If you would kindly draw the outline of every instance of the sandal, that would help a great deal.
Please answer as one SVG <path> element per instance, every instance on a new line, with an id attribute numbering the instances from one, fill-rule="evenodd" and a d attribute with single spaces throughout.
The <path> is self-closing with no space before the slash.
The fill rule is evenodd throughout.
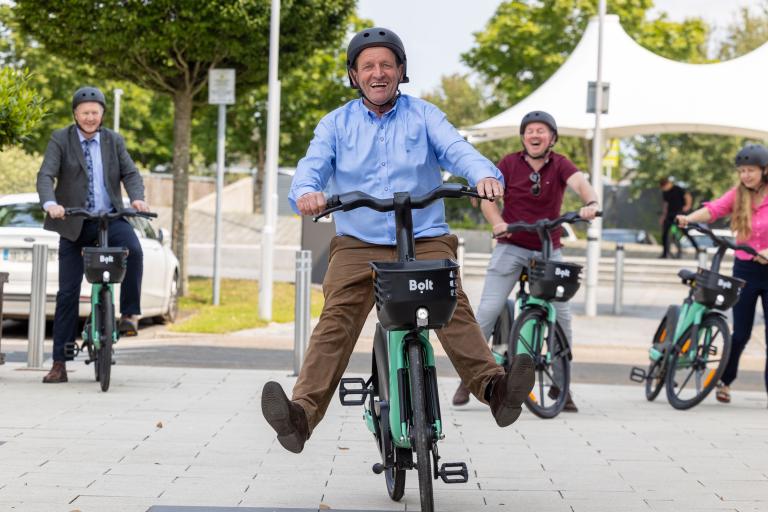
<path id="1" fill-rule="evenodd" d="M 728 386 L 721 382 L 717 384 L 716 394 L 716 398 L 718 402 L 725 403 L 730 403 L 731 399 L 729 386 Z"/>

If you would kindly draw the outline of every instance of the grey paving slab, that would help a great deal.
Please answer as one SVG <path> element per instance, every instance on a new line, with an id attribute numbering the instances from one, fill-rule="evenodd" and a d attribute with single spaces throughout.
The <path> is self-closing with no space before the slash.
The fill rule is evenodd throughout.
<path id="1" fill-rule="evenodd" d="M 409 511 L 419 509 L 415 475 L 409 472 L 404 499 L 393 503 L 386 494 L 383 478 L 369 470 L 378 457 L 372 438 L 363 425 L 360 407 L 342 408 L 335 400 L 300 456 L 281 449 L 259 411 L 260 390 L 265 380 L 276 379 L 289 388 L 294 381 L 283 371 L 133 367 L 116 366 L 114 389 L 102 394 L 86 372 L 78 372 L 67 386 L 42 386 L 36 373 L 14 371 L 20 366 L 12 363 L 0 367 L 0 399 L 3 405 L 0 425 L 0 511 L 48 512 L 93 511 L 160 512 L 206 510 L 321 510 Z M 441 512 L 514 510 L 559 511 L 644 510 L 768 510 L 768 414 L 763 393 L 739 392 L 728 407 L 709 399 L 690 412 L 675 411 L 662 400 L 647 402 L 640 387 L 577 384 L 573 387 L 582 412 L 545 421 L 525 412 L 511 428 L 497 429 L 487 408 L 476 402 L 458 409 L 449 404 L 455 381 L 441 378 L 439 384 L 446 438 L 440 445 L 444 461 L 467 461 L 471 481 L 451 486 L 435 481 L 435 500 Z"/>

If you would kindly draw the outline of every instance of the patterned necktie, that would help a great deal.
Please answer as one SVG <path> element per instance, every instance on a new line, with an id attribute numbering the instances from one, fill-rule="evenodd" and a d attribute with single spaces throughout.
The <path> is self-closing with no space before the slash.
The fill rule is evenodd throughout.
<path id="1" fill-rule="evenodd" d="M 88 184 L 88 195 L 86 208 L 90 211 L 93 211 L 95 207 L 95 197 L 93 175 L 93 163 L 89 147 L 91 140 L 86 139 L 82 141 L 84 158 L 86 164 L 89 181 Z"/>

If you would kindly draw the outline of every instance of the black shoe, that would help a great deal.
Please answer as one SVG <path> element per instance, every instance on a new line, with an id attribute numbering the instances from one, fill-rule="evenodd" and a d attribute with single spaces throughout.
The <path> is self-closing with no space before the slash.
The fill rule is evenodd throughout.
<path id="1" fill-rule="evenodd" d="M 575 413 L 578 412 L 578 408 L 573 401 L 570 391 L 568 391 L 565 403 L 562 410 L 564 412 L 571 412 Z M 553 400 L 557 400 L 559 396 L 560 390 L 558 386 L 552 385 L 548 393 L 549 398 Z"/>
<path id="2" fill-rule="evenodd" d="M 263 386 L 261 405 L 264 417 L 278 435 L 277 439 L 284 448 L 294 453 L 300 453 L 308 437 L 308 423 L 306 414 L 301 406 L 289 400 L 278 382 L 270 381 Z"/>
<path id="3" fill-rule="evenodd" d="M 521 406 L 535 384 L 534 366 L 532 358 L 525 353 L 514 356 L 509 370 L 504 376 L 493 380 L 490 401 L 491 411 L 499 427 L 505 427 L 515 422 L 521 414 Z"/>
<path id="4" fill-rule="evenodd" d="M 459 406 L 464 405 L 468 403 L 470 399 L 470 392 L 468 388 L 464 384 L 461 380 L 459 385 L 453 397 L 452 402 L 453 406 Z"/>

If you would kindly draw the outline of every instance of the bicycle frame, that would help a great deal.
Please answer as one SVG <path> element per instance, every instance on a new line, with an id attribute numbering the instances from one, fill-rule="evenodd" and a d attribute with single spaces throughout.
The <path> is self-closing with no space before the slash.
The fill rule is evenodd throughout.
<path id="1" fill-rule="evenodd" d="M 91 310 L 89 317 L 91 321 L 85 326 L 88 331 L 83 330 L 82 337 L 84 340 L 88 340 L 92 342 L 96 350 L 101 349 L 101 339 L 100 330 L 101 328 L 99 310 L 102 289 L 106 287 L 109 291 L 110 295 L 114 296 L 114 288 L 112 284 L 93 283 L 91 286 Z M 117 342 L 119 338 L 119 331 L 116 324 L 112 334 L 113 342 Z"/>

